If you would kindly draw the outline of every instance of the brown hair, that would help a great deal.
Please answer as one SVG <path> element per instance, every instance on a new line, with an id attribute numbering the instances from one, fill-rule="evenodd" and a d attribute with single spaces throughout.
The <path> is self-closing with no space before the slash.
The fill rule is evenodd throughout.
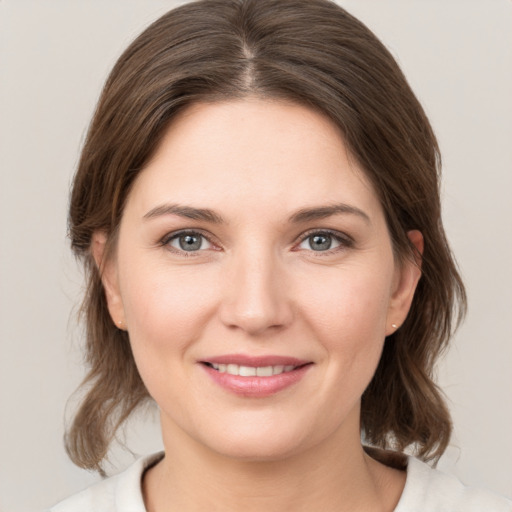
<path id="1" fill-rule="evenodd" d="M 422 274 L 409 315 L 401 328 L 388 338 L 376 374 L 362 397 L 361 425 L 365 441 L 378 447 L 402 450 L 411 444 L 422 459 L 437 459 L 448 445 L 451 429 L 450 417 L 442 397 L 433 380 L 433 367 L 465 309 L 465 292 L 443 231 L 440 214 L 439 181 L 440 160 L 437 142 L 423 110 L 392 56 L 370 30 L 340 7 L 327 0 L 203 0 L 181 6 L 164 15 L 143 32 L 120 57 L 107 80 L 85 141 L 72 191 L 69 220 L 72 248 L 83 260 L 87 272 L 88 288 L 83 307 L 86 323 L 88 373 L 84 383 L 87 391 L 65 439 L 68 452 L 76 465 L 99 470 L 119 426 L 149 396 L 137 371 L 126 333 L 116 328 L 109 315 L 99 272 L 91 256 L 91 236 L 99 229 L 108 234 L 108 249 L 115 247 L 116 233 L 130 188 L 157 146 L 168 125 L 179 112 L 195 102 L 218 101 L 255 96 L 296 102 L 322 112 L 341 128 L 348 147 L 374 185 L 383 206 L 396 255 L 399 259 L 415 257 L 406 232 L 415 228 L 422 232 L 426 243 L 422 259 Z"/>

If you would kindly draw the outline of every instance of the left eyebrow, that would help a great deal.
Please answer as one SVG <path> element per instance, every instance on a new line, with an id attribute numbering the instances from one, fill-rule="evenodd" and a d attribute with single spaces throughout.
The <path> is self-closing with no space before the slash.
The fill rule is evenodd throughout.
<path id="1" fill-rule="evenodd" d="M 289 222 L 294 223 L 298 223 L 324 219 L 335 215 L 342 214 L 355 215 L 363 219 L 366 223 L 371 224 L 370 216 L 358 208 L 344 203 L 334 204 L 335 205 L 321 206 L 301 209 L 295 213 L 289 218 Z"/>
<path id="2" fill-rule="evenodd" d="M 224 223 L 224 219 L 218 214 L 212 210 L 209 209 L 197 208 L 189 206 L 176 204 L 163 204 L 152 209 L 143 216 L 144 220 L 167 215 L 175 215 L 194 220 L 204 221 L 216 224 Z"/>

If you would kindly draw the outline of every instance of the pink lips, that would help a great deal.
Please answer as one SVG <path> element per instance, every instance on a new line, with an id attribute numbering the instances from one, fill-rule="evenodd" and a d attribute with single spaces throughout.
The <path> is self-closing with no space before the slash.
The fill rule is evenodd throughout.
<path id="1" fill-rule="evenodd" d="M 291 386 L 301 380 L 312 366 L 310 361 L 284 356 L 260 356 L 256 357 L 238 354 L 229 354 L 210 358 L 200 361 L 201 365 L 212 380 L 223 388 L 235 394 L 246 397 L 261 398 L 270 396 Z M 236 365 L 240 367 L 259 368 L 275 368 L 285 367 L 281 373 L 263 376 L 246 376 L 236 375 L 214 368 L 213 365 L 222 367 L 229 365 Z"/>

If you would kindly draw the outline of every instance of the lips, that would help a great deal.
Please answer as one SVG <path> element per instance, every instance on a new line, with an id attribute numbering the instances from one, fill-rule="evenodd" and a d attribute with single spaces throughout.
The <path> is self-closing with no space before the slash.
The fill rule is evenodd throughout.
<path id="1" fill-rule="evenodd" d="M 283 356 L 264 356 L 254 357 L 242 355 L 226 355 L 201 361 L 202 366 L 213 381 L 230 392 L 247 397 L 267 397 L 285 389 L 301 380 L 312 365 L 312 362 Z"/>

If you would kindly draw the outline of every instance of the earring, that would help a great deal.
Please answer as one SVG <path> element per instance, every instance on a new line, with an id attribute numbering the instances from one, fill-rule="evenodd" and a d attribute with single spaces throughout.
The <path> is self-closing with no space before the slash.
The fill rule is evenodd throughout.
<path id="1" fill-rule="evenodd" d="M 117 323 L 119 329 L 123 330 L 124 324 L 123 320 L 119 320 Z"/>
<path id="2" fill-rule="evenodd" d="M 399 327 L 394 323 L 391 324 L 392 328 L 396 329 Z"/>

